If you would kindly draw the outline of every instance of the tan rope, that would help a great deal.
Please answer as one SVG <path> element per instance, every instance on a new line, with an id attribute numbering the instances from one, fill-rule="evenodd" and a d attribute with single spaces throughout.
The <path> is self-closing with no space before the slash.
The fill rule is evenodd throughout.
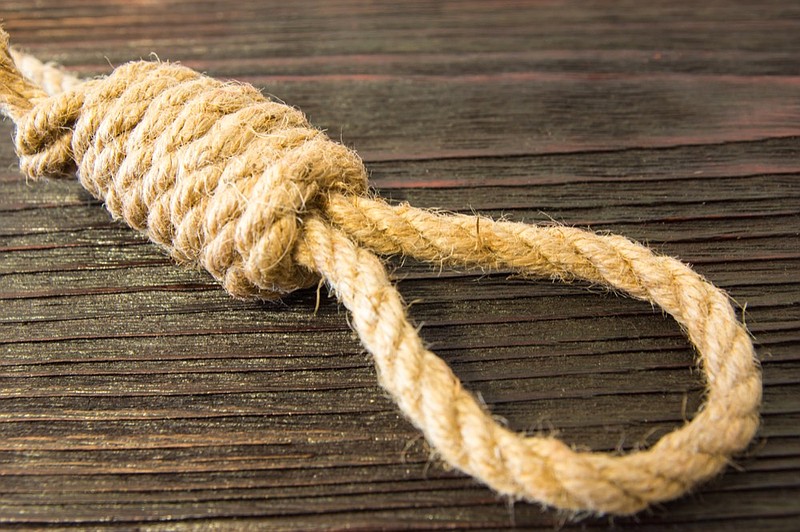
<path id="1" fill-rule="evenodd" d="M 9 51 L 11 57 L 20 73 L 35 85 L 42 88 L 46 93 L 50 95 L 63 92 L 71 89 L 82 83 L 81 79 L 65 71 L 52 63 L 44 63 L 37 58 L 31 55 L 12 48 Z"/>
<path id="2" fill-rule="evenodd" d="M 84 187 L 104 201 L 112 215 L 147 233 L 179 262 L 202 265 L 234 295 L 272 298 L 326 279 L 353 316 L 352 324 L 376 363 L 380 381 L 406 415 L 449 463 L 485 482 L 500 493 L 574 511 L 628 514 L 680 495 L 723 469 L 732 454 L 745 448 L 756 432 L 761 392 L 760 375 L 749 336 L 737 319 L 726 295 L 677 260 L 655 255 L 648 249 L 619 236 L 606 236 L 562 226 L 541 227 L 468 216 L 438 214 L 405 205 L 392 206 L 367 194 L 366 172 L 358 156 L 311 126 L 298 110 L 268 100 L 250 85 L 224 83 L 172 64 L 139 62 L 120 66 L 107 78 L 80 83 L 51 83 L 47 99 L 37 84 L 24 78 L 4 48 L 0 58 L 0 108 L 17 123 L 15 139 L 22 172 L 28 177 L 77 173 Z M 376 254 L 406 254 L 423 260 L 514 270 L 524 274 L 583 280 L 615 288 L 660 306 L 683 326 L 700 356 L 708 386 L 706 402 L 691 422 L 667 435 L 649 449 L 622 456 L 576 451 L 553 437 L 527 437 L 500 426 L 463 387 L 447 365 L 424 347 Z M 28 65 L 27 78 L 40 79 L 36 64 L 17 54 L 14 59 Z"/>

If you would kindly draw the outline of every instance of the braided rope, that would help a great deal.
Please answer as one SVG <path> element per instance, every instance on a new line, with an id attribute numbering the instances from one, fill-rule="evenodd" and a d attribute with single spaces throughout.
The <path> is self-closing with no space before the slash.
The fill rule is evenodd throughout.
<path id="1" fill-rule="evenodd" d="M 233 296 L 271 298 L 326 279 L 353 316 L 353 326 L 375 361 L 380 382 L 410 419 L 449 463 L 483 481 L 500 493 L 575 511 L 628 514 L 680 495 L 722 470 L 732 454 L 745 448 L 757 430 L 762 383 L 750 339 L 734 313 L 726 295 L 677 260 L 655 255 L 648 249 L 619 236 L 604 236 L 568 227 L 541 227 L 472 216 L 444 215 L 368 197 L 366 172 L 358 156 L 311 126 L 298 110 L 270 101 L 249 85 L 224 83 L 172 64 L 139 62 L 120 66 L 107 78 L 82 83 L 26 55 L 7 51 L 7 35 L 0 33 L 0 109 L 17 123 L 15 139 L 22 172 L 30 177 L 76 173 L 84 187 L 106 203 L 108 210 L 164 247 L 178 262 L 204 266 Z M 699 352 L 708 386 L 705 405 L 691 422 L 663 437 L 652 448 L 622 456 L 576 451 L 553 437 L 526 437 L 498 425 L 461 384 L 444 361 L 426 349 L 406 315 L 405 307 L 376 254 L 406 254 L 423 260 L 512 269 L 524 274 L 583 280 L 609 286 L 660 306 L 680 323 Z"/>

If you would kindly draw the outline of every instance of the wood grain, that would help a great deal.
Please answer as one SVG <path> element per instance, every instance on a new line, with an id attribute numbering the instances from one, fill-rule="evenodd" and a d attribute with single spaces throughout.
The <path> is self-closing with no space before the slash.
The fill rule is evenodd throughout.
<path id="1" fill-rule="evenodd" d="M 688 496 L 629 519 L 589 518 L 577 523 L 534 505 L 502 500 L 470 479 L 444 468 L 377 385 L 374 369 L 348 327 L 346 314 L 325 292 L 315 314 L 315 291 L 298 292 L 278 304 L 231 300 L 204 273 L 179 269 L 139 235 L 110 220 L 104 210 L 71 179 L 26 183 L 17 174 L 8 121 L 0 130 L 0 268 L 0 526 L 148 527 L 153 529 L 234 528 L 305 529 L 600 528 L 789 530 L 800 522 L 800 66 L 800 5 L 785 1 L 580 3 L 565 1 L 364 2 L 359 0 L 281 2 L 198 0 L 41 0 L 3 2 L 3 22 L 15 42 L 46 60 L 57 60 L 85 76 L 109 72 L 109 65 L 153 54 L 226 78 L 248 81 L 308 113 L 313 122 L 360 151 L 381 194 L 395 201 L 532 222 L 560 222 L 621 233 L 691 263 L 739 303 L 762 360 L 765 386 L 763 426 L 753 446 L 723 475 Z M 647 305 L 595 289 L 479 272 L 441 271 L 426 265 L 393 259 L 390 266 L 425 340 L 488 405 L 514 429 L 557 434 L 574 445 L 614 451 L 650 444 L 694 413 L 704 390 L 689 346 L 677 325 Z"/>

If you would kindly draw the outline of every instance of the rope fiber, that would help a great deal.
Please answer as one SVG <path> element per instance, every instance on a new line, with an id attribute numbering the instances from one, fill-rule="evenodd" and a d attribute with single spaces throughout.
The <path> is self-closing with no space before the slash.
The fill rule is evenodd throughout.
<path id="1" fill-rule="evenodd" d="M 380 383 L 446 461 L 504 495 L 576 512 L 628 514 L 679 496 L 723 470 L 733 454 L 743 450 L 757 432 L 761 394 L 760 372 L 749 335 L 737 318 L 727 296 L 682 263 L 619 236 L 603 235 L 563 226 L 539 226 L 421 210 L 405 204 L 393 205 L 368 193 L 367 173 L 358 155 L 310 125 L 300 110 L 267 99 L 251 85 L 218 81 L 182 66 L 158 62 L 132 62 L 116 68 L 108 77 L 83 82 L 26 54 L 8 49 L 8 35 L 0 30 L 0 110 L 16 124 L 15 141 L 22 174 L 30 178 L 77 175 L 85 189 L 105 204 L 112 216 L 147 234 L 179 263 L 204 266 L 233 296 L 271 299 L 325 280 L 352 314 L 352 325 L 375 362 Z M 400 254 L 438 263 L 513 270 L 522 274 L 584 281 L 613 288 L 657 305 L 675 318 L 697 350 L 708 387 L 704 404 L 694 418 L 647 449 L 621 456 L 575 450 L 553 437 L 521 435 L 499 425 L 461 384 L 446 363 L 424 347 L 378 255 Z"/>

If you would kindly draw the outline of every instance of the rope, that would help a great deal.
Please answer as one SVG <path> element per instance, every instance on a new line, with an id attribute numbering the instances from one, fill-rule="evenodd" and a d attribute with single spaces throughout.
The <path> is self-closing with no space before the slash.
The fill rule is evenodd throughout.
<path id="1" fill-rule="evenodd" d="M 40 87 L 48 94 L 53 94 L 63 92 L 71 89 L 82 83 L 82 80 L 71 74 L 66 72 L 52 63 L 44 63 L 34 56 L 21 52 L 12 48 L 8 50 L 20 73 L 26 78 L 33 82 L 34 85 Z"/>
<path id="2" fill-rule="evenodd" d="M 310 125 L 300 111 L 264 98 L 253 86 L 217 81 L 179 65 L 136 61 L 119 67 L 108 77 L 80 83 L 23 54 L 8 51 L 5 33 L 0 38 L 0 109 L 16 123 L 15 141 L 22 173 L 29 177 L 77 174 L 84 187 L 104 202 L 113 216 L 144 232 L 180 263 L 203 266 L 235 297 L 274 298 L 325 279 L 352 314 L 352 325 L 375 361 L 380 383 L 447 462 L 505 495 L 573 511 L 632 514 L 654 503 L 675 498 L 722 470 L 733 454 L 745 448 L 757 430 L 762 386 L 750 336 L 736 318 L 727 296 L 678 260 L 661 256 L 624 238 L 560 226 L 541 227 L 478 217 L 435 213 L 369 196 L 365 168 L 357 155 Z M 699 353 L 708 387 L 705 403 L 692 421 L 661 438 L 653 447 L 623 456 L 576 451 L 553 437 L 528 437 L 501 427 L 465 389 L 444 361 L 424 347 L 378 255 L 404 254 L 426 261 L 509 269 L 525 274 L 603 284 L 660 306 L 680 323 Z"/>

